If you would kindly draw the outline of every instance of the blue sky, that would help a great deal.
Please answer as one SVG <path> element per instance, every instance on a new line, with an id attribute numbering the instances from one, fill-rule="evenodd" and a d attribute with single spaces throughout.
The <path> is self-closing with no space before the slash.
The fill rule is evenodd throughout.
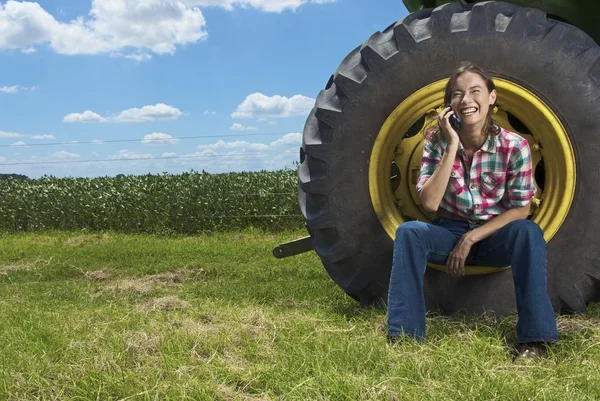
<path id="1" fill-rule="evenodd" d="M 215 172 L 291 168 L 297 159 L 304 121 L 317 95 L 346 54 L 375 32 L 402 18 L 407 12 L 401 0 L 91 0 L 43 0 L 28 2 L 0 0 L 0 172 L 24 174 L 28 176 L 112 176 L 117 174 L 178 173 L 191 170 Z"/>

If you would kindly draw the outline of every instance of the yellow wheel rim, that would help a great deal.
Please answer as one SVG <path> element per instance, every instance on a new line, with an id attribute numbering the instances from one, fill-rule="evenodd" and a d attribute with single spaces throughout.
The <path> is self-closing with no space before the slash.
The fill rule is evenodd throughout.
<path id="1" fill-rule="evenodd" d="M 419 170 L 426 124 L 422 124 L 423 120 L 436 115 L 443 103 L 443 92 L 447 78 L 433 83 L 413 93 L 392 112 L 383 125 L 376 139 L 370 159 L 369 176 L 369 190 L 374 209 L 383 227 L 393 240 L 398 225 L 411 220 L 430 221 L 433 216 L 426 213 L 422 207 L 415 188 Z M 576 182 L 575 155 L 566 130 L 556 115 L 540 98 L 521 86 L 505 79 L 494 78 L 498 93 L 498 98 L 494 118 L 499 125 L 519 134 L 528 140 L 531 149 L 537 189 L 536 197 L 532 203 L 530 218 L 542 228 L 546 242 L 550 241 L 560 228 L 571 208 Z M 498 271 L 504 268 L 479 266 L 466 266 L 465 274 L 485 274 Z M 435 268 L 445 271 L 445 266 L 429 264 Z"/>

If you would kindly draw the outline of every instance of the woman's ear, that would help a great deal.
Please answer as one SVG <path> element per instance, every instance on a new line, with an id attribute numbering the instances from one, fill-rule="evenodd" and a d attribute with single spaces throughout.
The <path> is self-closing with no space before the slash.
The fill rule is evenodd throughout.
<path id="1" fill-rule="evenodd" d="M 490 92 L 489 99 L 490 106 L 493 106 L 495 104 L 497 97 L 497 93 L 495 89 Z"/>

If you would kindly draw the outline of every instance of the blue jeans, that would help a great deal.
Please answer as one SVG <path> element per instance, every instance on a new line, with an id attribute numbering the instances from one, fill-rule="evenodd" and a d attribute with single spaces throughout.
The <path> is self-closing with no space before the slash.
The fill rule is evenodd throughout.
<path id="1" fill-rule="evenodd" d="M 508 224 L 489 237 L 475 244 L 468 255 L 466 263 L 500 267 L 511 265 L 516 297 L 518 315 L 517 334 L 518 343 L 541 342 L 555 342 L 558 338 L 555 315 L 547 291 L 546 245 L 540 227 L 529 220 L 517 220 Z M 444 265 L 450 252 L 464 233 L 481 225 L 465 221 L 442 218 L 435 218 L 432 224 L 414 221 L 405 223 L 398 227 L 394 244 L 393 262 L 388 295 L 388 336 L 406 335 L 420 340 L 425 338 L 425 321 L 426 309 L 423 291 L 423 279 L 427 262 Z"/>

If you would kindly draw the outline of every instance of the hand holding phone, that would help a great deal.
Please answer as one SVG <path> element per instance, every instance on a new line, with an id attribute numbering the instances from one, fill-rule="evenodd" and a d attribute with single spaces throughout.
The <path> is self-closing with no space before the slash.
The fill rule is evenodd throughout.
<path id="1" fill-rule="evenodd" d="M 448 103 L 438 115 L 438 124 L 442 135 L 445 137 L 449 144 L 451 143 L 458 144 L 460 140 L 458 133 L 459 128 L 460 130 L 461 121 L 459 117 L 455 115 L 452 109 Z"/>
<path id="2" fill-rule="evenodd" d="M 457 131 L 460 129 L 461 125 L 461 119 L 454 113 L 449 117 L 449 121 L 453 129 Z M 445 106 L 447 107 L 451 107 L 449 103 Z"/>

